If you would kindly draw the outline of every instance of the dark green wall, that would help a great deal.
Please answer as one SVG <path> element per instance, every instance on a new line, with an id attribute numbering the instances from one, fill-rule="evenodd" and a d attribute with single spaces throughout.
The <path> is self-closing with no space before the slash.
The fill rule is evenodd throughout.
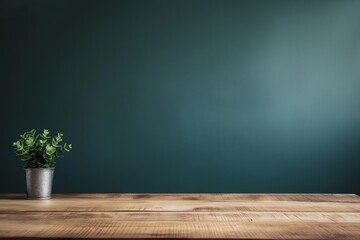
<path id="1" fill-rule="evenodd" d="M 13 152 L 11 144 L 22 132 L 34 128 L 41 130 L 46 127 L 54 132 L 62 131 L 69 142 L 73 143 L 74 150 L 58 163 L 55 174 L 54 191 L 59 192 L 340 192 L 360 193 L 360 0 L 319 1 L 203 1 L 199 0 L 167 1 L 107 1 L 13 0 L 0 2 L 1 28 L 0 49 L 0 102 L 1 120 L 0 151 L 0 192 L 23 192 L 25 179 L 21 163 Z"/>

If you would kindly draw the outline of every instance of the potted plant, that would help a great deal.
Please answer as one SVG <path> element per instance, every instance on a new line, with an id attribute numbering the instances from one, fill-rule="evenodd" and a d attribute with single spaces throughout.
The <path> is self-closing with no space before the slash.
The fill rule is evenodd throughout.
<path id="1" fill-rule="evenodd" d="M 50 199 L 51 197 L 52 186 L 54 167 L 58 158 L 63 156 L 63 153 L 68 152 L 72 149 L 72 145 L 67 143 L 61 144 L 63 133 L 58 133 L 53 139 L 49 135 L 49 130 L 44 129 L 42 133 L 36 135 L 36 131 L 34 129 L 21 135 L 19 140 L 13 143 L 15 149 L 17 154 L 24 163 L 26 174 L 27 198 L 30 199 Z"/>

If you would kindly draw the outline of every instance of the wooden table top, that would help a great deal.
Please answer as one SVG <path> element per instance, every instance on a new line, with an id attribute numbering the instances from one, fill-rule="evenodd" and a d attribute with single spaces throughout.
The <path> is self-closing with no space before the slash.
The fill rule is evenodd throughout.
<path id="1" fill-rule="evenodd" d="M 51 238 L 61 239 L 72 238 L 113 239 L 127 239 L 134 238 L 141 239 L 156 238 L 179 239 L 279 239 L 343 239 L 360 239 L 360 197 L 352 194 L 54 194 L 52 200 L 26 200 L 24 195 L 14 194 L 0 194 L 0 238 L 22 239 Z"/>

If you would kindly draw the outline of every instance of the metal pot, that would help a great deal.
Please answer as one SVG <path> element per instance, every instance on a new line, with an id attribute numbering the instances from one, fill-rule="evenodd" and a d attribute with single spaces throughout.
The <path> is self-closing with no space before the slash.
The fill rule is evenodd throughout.
<path id="1" fill-rule="evenodd" d="M 29 199 L 50 199 L 51 197 L 52 187 L 54 168 L 25 168 L 26 174 L 27 197 Z"/>

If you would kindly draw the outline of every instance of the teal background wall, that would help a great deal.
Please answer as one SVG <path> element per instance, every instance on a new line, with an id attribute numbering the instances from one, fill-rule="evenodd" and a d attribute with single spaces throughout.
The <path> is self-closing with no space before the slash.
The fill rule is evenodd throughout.
<path id="1" fill-rule="evenodd" d="M 360 193 L 360 1 L 343 0 L 333 1 L 210 1 L 195 0 L 171 1 L 82 1 L 78 0 L 28 1 L 0 1 L 1 30 L 0 47 L 0 100 L 1 122 L 0 147 L 0 192 L 25 192 L 25 180 L 22 165 L 13 151 L 11 144 L 25 130 L 49 128 L 53 132 L 61 131 L 74 147 L 73 151 L 58 162 L 55 174 L 54 192 L 277 192 Z"/>

